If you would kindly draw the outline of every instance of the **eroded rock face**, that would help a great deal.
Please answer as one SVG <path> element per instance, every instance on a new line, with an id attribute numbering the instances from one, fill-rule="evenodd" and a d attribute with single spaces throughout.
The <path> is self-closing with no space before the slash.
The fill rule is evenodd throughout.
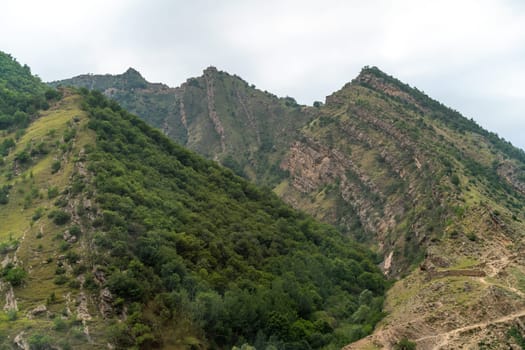
<path id="1" fill-rule="evenodd" d="M 28 318 L 32 318 L 43 315 L 48 313 L 47 307 L 44 305 L 40 305 L 28 312 Z"/>
<path id="2" fill-rule="evenodd" d="M 226 148 L 225 139 L 225 131 L 218 114 L 216 110 L 215 101 L 215 97 L 214 76 L 217 72 L 216 67 L 208 67 L 204 72 L 204 76 L 206 83 L 206 94 L 207 100 L 208 114 L 214 126 L 215 131 L 216 131 L 220 138 L 220 143 L 222 152 L 224 152 Z"/>
<path id="3" fill-rule="evenodd" d="M 88 299 L 87 295 L 83 292 L 80 292 L 77 298 L 77 302 L 78 306 L 77 307 L 77 317 L 84 322 L 92 319 L 91 315 L 89 314 L 88 303 Z"/>
<path id="4" fill-rule="evenodd" d="M 30 347 L 28 341 L 24 338 L 25 336 L 25 332 L 22 331 L 22 332 L 17 335 L 14 339 L 13 341 L 15 345 L 16 345 L 18 349 L 26 350 L 30 350 Z"/>
<path id="5" fill-rule="evenodd" d="M 290 148 L 289 156 L 281 163 L 281 168 L 290 172 L 291 181 L 294 188 L 303 193 L 308 193 L 317 190 L 322 186 L 344 176 L 344 164 L 336 163 L 331 150 L 313 142 L 305 143 L 299 142 L 295 142 Z"/>
<path id="6" fill-rule="evenodd" d="M 113 307 L 111 306 L 113 301 L 113 297 L 111 293 L 108 288 L 103 288 L 100 292 L 99 296 L 100 300 L 99 309 L 104 318 L 106 319 L 110 318 L 113 314 Z"/>
<path id="7" fill-rule="evenodd" d="M 5 304 L 3 309 L 6 311 L 18 311 L 18 307 L 13 288 L 10 283 L 5 283 L 0 281 L 0 292 L 4 291 L 5 293 Z"/>
<path id="8" fill-rule="evenodd" d="M 505 161 L 498 165 L 498 174 L 503 178 L 513 187 L 521 193 L 525 195 L 525 170 L 519 167 L 514 163 L 510 161 Z"/>
<path id="9" fill-rule="evenodd" d="M 292 145 L 288 154 L 281 164 L 281 168 L 289 172 L 290 178 L 291 191 L 306 195 L 310 198 L 314 198 L 327 187 L 333 188 L 340 200 L 353 209 L 352 213 L 339 211 L 329 219 L 334 224 L 339 225 L 343 222 L 352 220 L 351 216 L 356 215 L 369 237 L 385 243 L 381 245 L 381 250 L 391 249 L 393 242 L 387 242 L 387 234 L 394 229 L 397 223 L 395 217 L 400 217 L 404 212 L 404 206 L 397 201 L 388 201 L 381 187 L 354 161 L 350 155 L 339 149 L 328 147 L 310 138 L 304 138 Z M 290 193 L 283 193 L 283 198 L 295 207 L 309 210 L 303 203 L 297 200 L 298 196 L 294 196 Z M 397 262 L 391 254 L 386 272 L 392 271 Z M 309 212 L 315 216 L 317 212 Z M 338 184 L 334 188 L 333 184 Z"/>

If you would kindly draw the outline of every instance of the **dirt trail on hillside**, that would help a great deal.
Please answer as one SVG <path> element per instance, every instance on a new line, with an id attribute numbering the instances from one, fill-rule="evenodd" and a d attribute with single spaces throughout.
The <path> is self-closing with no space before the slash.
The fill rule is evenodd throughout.
<path id="1" fill-rule="evenodd" d="M 462 327 L 446 332 L 430 336 L 427 336 L 417 339 L 416 342 L 419 346 L 423 346 L 425 348 L 431 348 L 427 346 L 429 346 L 433 349 L 440 349 L 445 346 L 455 337 L 459 336 L 463 333 L 476 329 L 481 328 L 485 328 L 491 325 L 501 323 L 506 323 L 525 316 L 525 309 L 521 310 L 516 312 L 502 317 L 466 326 Z"/>

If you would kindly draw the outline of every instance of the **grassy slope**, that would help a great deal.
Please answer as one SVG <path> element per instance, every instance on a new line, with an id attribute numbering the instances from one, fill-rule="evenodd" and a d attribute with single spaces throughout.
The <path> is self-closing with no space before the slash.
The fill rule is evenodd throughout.
<path id="1" fill-rule="evenodd" d="M 100 334 L 104 326 L 97 317 L 83 325 L 76 314 L 75 301 L 81 290 L 66 285 L 58 285 L 54 282 L 57 263 L 65 252 L 60 248 L 64 243 L 62 236 L 65 227 L 56 225 L 47 215 L 55 208 L 55 198 L 49 198 L 47 189 L 56 187 L 61 194 L 70 186 L 70 180 L 74 170 L 75 158 L 84 146 L 94 141 L 94 134 L 85 130 L 87 119 L 87 114 L 79 109 L 80 96 L 68 96 L 47 111 L 41 113 L 38 119 L 34 121 L 18 141 L 16 147 L 5 160 L 2 170 L 3 176 L 12 171 L 14 158 L 17 153 L 43 142 L 48 150 L 47 154 L 34 156 L 29 164 L 20 165 L 20 174 L 14 176 L 12 180 L 2 182 L 13 186 L 10 192 L 8 205 L 0 205 L 0 241 L 7 242 L 15 240 L 19 242 L 18 250 L 2 254 L 4 261 L 17 259 L 18 266 L 23 268 L 29 273 L 22 286 L 13 288 L 18 306 L 16 320 L 0 322 L 0 333 L 11 336 L 11 340 L 6 339 L 6 343 L 10 344 L 14 336 L 23 332 L 23 339 L 36 341 L 35 336 L 43 335 L 50 338 L 42 338 L 42 342 L 52 339 L 63 346 L 71 345 L 75 348 L 106 348 L 104 343 L 90 343 L 84 333 L 87 325 L 91 336 Z M 28 312 L 40 305 L 47 305 L 47 309 L 59 319 L 63 318 L 64 328 L 56 331 L 58 321 L 44 315 L 28 318 Z M 82 130 L 67 145 L 63 140 L 64 133 L 71 129 Z M 67 250 L 85 256 L 79 242 Z M 58 159 L 61 163 L 61 169 L 52 175 L 51 165 Z M 4 310 L 3 318 L 14 318 L 13 311 Z M 33 217 L 38 210 L 42 216 L 34 221 Z M 64 310 L 69 308 L 73 314 L 68 315 Z M 14 137 L 11 133 L 3 137 Z"/>

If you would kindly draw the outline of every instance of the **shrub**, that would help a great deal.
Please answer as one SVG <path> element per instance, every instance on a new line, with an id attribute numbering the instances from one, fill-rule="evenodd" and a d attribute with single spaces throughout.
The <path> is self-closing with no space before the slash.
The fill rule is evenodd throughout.
<path id="1" fill-rule="evenodd" d="M 9 200 L 9 192 L 11 188 L 11 186 L 9 185 L 5 185 L 1 188 L 0 189 L 0 204 L 7 204 Z"/>
<path id="2" fill-rule="evenodd" d="M 51 170 L 52 174 L 53 174 L 57 173 L 60 169 L 61 167 L 61 162 L 59 161 L 54 161 L 51 166 Z"/>
<path id="3" fill-rule="evenodd" d="M 48 335 L 38 334 L 34 334 L 29 337 L 28 342 L 31 350 L 46 350 L 51 349 L 51 339 Z"/>
<path id="4" fill-rule="evenodd" d="M 40 207 L 39 208 L 38 207 L 32 217 L 32 220 L 35 221 L 36 221 L 42 217 L 44 210 L 44 208 Z"/>
<path id="5" fill-rule="evenodd" d="M 45 91 L 44 95 L 47 100 L 59 100 L 62 96 L 61 92 L 57 90 L 53 89 L 49 89 Z"/>
<path id="6" fill-rule="evenodd" d="M 67 330 L 68 326 L 67 322 L 61 318 L 60 317 L 56 317 L 53 321 L 53 329 L 57 331 L 63 331 Z"/>
<path id="7" fill-rule="evenodd" d="M 19 161 L 21 163 L 26 163 L 30 161 L 30 157 L 29 153 L 25 151 L 21 151 L 15 155 L 15 160 Z"/>
<path id="8" fill-rule="evenodd" d="M 81 233 L 81 228 L 77 225 L 75 225 L 71 227 L 70 226 L 69 233 L 72 235 L 78 237 Z"/>
<path id="9" fill-rule="evenodd" d="M 53 210 L 48 216 L 48 217 L 53 219 L 53 222 L 57 225 L 63 225 L 69 222 L 70 218 L 71 218 L 70 214 L 64 211 L 58 210 Z"/>
<path id="10" fill-rule="evenodd" d="M 80 282 L 78 280 L 74 279 L 75 280 L 71 280 L 68 284 L 69 287 L 75 289 L 79 289 L 81 286 Z"/>
<path id="11" fill-rule="evenodd" d="M 54 279 L 54 283 L 58 285 L 63 285 L 69 281 L 68 277 L 62 274 L 63 275 L 59 275 Z"/>
<path id="12" fill-rule="evenodd" d="M 416 343 L 409 340 L 405 337 L 404 337 L 394 346 L 394 350 L 415 350 L 416 348 Z"/>
<path id="13" fill-rule="evenodd" d="M 17 311 L 15 309 L 11 309 L 7 311 L 7 317 L 9 321 L 15 321 L 18 317 Z"/>
<path id="14" fill-rule="evenodd" d="M 133 301 L 141 300 L 144 295 L 144 290 L 142 285 L 133 277 L 126 273 L 119 272 L 115 272 L 110 277 L 107 282 L 108 287 L 112 293 L 127 299 Z"/>
<path id="15" fill-rule="evenodd" d="M 12 286 L 20 286 L 24 281 L 27 276 L 27 272 L 23 269 L 21 268 L 15 267 L 13 268 L 6 268 L 4 271 L 4 277 L 6 281 L 10 282 Z"/>
<path id="16" fill-rule="evenodd" d="M 471 232 L 467 234 L 467 237 L 469 240 L 474 242 L 477 241 L 477 237 L 475 233 Z"/>

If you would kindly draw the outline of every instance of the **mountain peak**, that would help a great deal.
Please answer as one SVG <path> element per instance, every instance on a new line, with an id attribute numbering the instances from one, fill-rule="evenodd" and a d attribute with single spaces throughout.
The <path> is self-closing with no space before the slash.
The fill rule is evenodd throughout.
<path id="1" fill-rule="evenodd" d="M 345 104 L 349 97 L 348 94 L 354 87 L 358 86 L 375 91 L 393 98 L 404 101 L 415 106 L 415 108 L 422 108 L 418 101 L 430 99 L 420 91 L 404 83 L 392 76 L 384 72 L 375 66 L 364 66 L 358 76 L 331 95 L 327 96 L 326 103 L 339 105 L 340 104 Z"/>
<path id="2" fill-rule="evenodd" d="M 375 66 L 364 66 L 358 76 L 352 82 L 362 85 L 375 88 L 380 90 L 384 90 L 385 86 L 393 87 L 397 89 L 404 90 L 411 89 L 409 85 L 405 84 L 392 76 L 384 72 Z"/>
<path id="3" fill-rule="evenodd" d="M 142 78 L 143 78 L 139 71 L 138 71 L 132 67 L 129 67 L 123 75 L 127 75 L 138 76 Z"/>
<path id="4" fill-rule="evenodd" d="M 214 66 L 209 66 L 205 69 L 204 69 L 203 73 L 205 74 L 209 74 L 218 73 L 218 69 Z"/>
<path id="5" fill-rule="evenodd" d="M 139 71 L 131 67 L 127 69 L 121 76 L 129 80 L 130 79 L 134 81 L 139 81 L 145 83 L 147 83 L 147 80 L 143 77 Z"/>

